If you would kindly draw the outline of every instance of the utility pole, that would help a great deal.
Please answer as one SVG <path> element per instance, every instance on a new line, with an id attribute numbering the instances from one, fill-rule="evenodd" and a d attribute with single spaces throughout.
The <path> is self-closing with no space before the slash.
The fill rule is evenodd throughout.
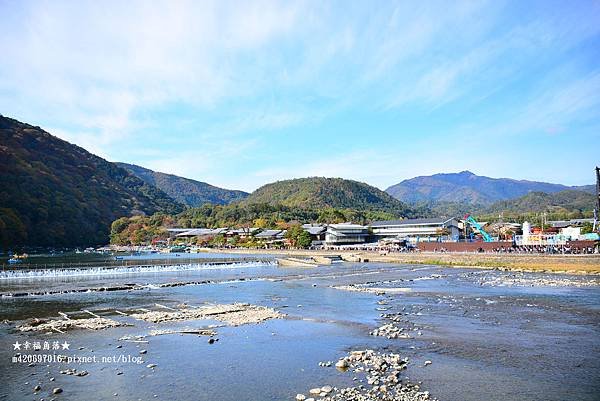
<path id="1" fill-rule="evenodd" d="M 598 222 L 598 213 L 600 213 L 600 167 L 596 166 L 595 170 L 596 172 L 596 191 L 597 203 L 596 208 L 594 211 L 594 224 L 593 231 L 600 231 L 600 228 Z"/>

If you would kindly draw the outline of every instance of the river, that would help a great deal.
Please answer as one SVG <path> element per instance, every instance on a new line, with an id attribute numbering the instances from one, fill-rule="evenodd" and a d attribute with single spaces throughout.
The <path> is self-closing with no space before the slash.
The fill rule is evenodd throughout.
<path id="1" fill-rule="evenodd" d="M 130 272 L 125 268 L 114 270 L 99 269 L 89 274 L 57 274 L 0 278 L 0 373 L 3 378 L 0 399 L 13 400 L 45 399 L 78 400 L 290 400 L 316 386 L 355 386 L 354 374 L 323 366 L 319 362 L 336 361 L 350 351 L 365 349 L 397 353 L 410 359 L 404 376 L 439 400 L 600 400 L 600 287 L 596 278 L 417 265 L 339 263 L 315 268 L 279 268 L 273 262 L 258 261 L 222 265 L 192 264 L 188 268 Z M 216 329 L 218 341 L 210 344 L 206 336 L 183 334 L 147 336 L 152 329 L 204 328 L 215 321 L 200 320 L 180 322 L 150 323 L 116 313 L 142 309 L 151 310 L 238 302 L 267 306 L 287 315 L 283 318 L 235 327 L 219 324 Z M 75 330 L 62 333 L 19 332 L 16 327 L 31 318 L 60 318 L 59 311 L 74 318 L 86 316 L 84 310 L 132 325 L 101 330 Z M 14 361 L 15 355 L 59 354 L 84 358 L 79 362 L 30 363 Z M 374 329 L 389 323 L 392 315 L 407 338 L 391 338 L 369 335 Z M 16 351 L 14 343 L 69 343 L 69 350 Z M 59 373 L 70 367 L 90 373 L 82 377 Z M 52 294 L 14 297 L 10 293 L 34 293 L 46 290 Z M 130 285 L 129 290 L 105 291 L 99 289 L 124 285 Z M 118 340 L 145 336 L 143 342 Z M 62 393 L 52 396 L 52 389 L 61 387 Z"/>

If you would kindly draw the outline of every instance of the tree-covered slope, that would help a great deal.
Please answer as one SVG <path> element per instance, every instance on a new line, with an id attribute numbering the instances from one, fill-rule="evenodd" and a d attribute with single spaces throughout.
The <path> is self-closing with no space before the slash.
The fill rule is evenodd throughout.
<path id="1" fill-rule="evenodd" d="M 181 203 L 191 207 L 196 207 L 208 203 L 223 205 L 247 198 L 248 193 L 237 190 L 230 190 L 221 188 L 202 182 L 169 174 L 158 172 L 136 165 L 124 163 L 116 163 L 147 183 L 156 187 L 161 190 L 174 199 Z"/>
<path id="2" fill-rule="evenodd" d="M 142 213 L 150 214 L 161 211 L 174 213 L 182 210 L 182 206 L 161 191 L 119 167 L 74 145 L 53 136 L 41 129 L 0 115 L 0 242 L 4 249 L 18 245 L 53 246 L 78 246 L 107 243 L 111 222 L 119 217 Z"/>
<path id="3" fill-rule="evenodd" d="M 404 216 L 413 214 L 413 210 L 403 203 L 393 198 L 386 193 L 376 188 L 361 182 L 337 178 L 312 177 L 306 178 L 286 180 L 268 184 L 261 187 L 251 194 L 243 203 L 248 204 L 265 204 L 280 205 L 310 209 L 322 209 L 327 208 L 350 209 L 369 211 L 385 211 Z"/>
<path id="4" fill-rule="evenodd" d="M 593 210 L 595 206 L 595 196 L 588 192 L 573 190 L 567 190 L 555 193 L 533 192 L 518 198 L 497 202 L 479 212 L 488 214 L 505 212 L 512 213 L 547 212 L 551 213 L 564 212 L 584 212 Z"/>
<path id="5" fill-rule="evenodd" d="M 437 174 L 430 176 L 421 176 L 406 180 L 390 187 L 385 191 L 395 198 L 408 203 L 431 202 L 456 202 L 489 205 L 497 201 L 516 198 L 531 192 L 539 192 L 552 193 L 576 188 L 569 187 L 564 185 L 541 182 L 503 178 L 493 178 L 475 175 L 467 170 L 459 173 Z"/>

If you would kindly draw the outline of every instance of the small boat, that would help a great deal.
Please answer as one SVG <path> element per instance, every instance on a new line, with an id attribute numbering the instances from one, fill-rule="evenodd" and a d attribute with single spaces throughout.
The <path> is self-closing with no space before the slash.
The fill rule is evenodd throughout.
<path id="1" fill-rule="evenodd" d="M 8 263 L 10 264 L 14 264 L 21 263 L 22 261 L 21 259 L 13 257 L 13 258 L 8 259 Z"/>

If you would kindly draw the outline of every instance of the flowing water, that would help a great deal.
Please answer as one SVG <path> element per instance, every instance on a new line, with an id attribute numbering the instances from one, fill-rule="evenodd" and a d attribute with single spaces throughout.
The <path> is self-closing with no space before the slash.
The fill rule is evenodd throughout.
<path id="1" fill-rule="evenodd" d="M 497 271 L 408 265 L 340 263 L 316 268 L 280 268 L 269 262 L 241 263 L 214 266 L 202 263 L 176 268 L 169 266 L 147 270 L 100 269 L 66 273 L 58 271 L 0 278 L 0 373 L 3 379 L 0 400 L 58 399 L 71 400 L 293 400 L 296 394 L 317 386 L 353 386 L 353 374 L 318 365 L 322 361 L 335 361 L 351 350 L 368 348 L 398 353 L 411 359 L 405 375 L 441 400 L 600 400 L 600 287 L 596 279 L 538 274 L 518 274 Z M 152 329 L 201 328 L 216 322 L 207 320 L 152 324 L 117 314 L 116 310 L 180 308 L 182 303 L 194 306 L 240 302 L 271 307 L 286 314 L 286 318 L 235 327 L 221 325 L 216 328 L 218 341 L 210 345 L 205 336 L 175 334 L 146 337 L 147 343 L 120 341 L 123 336 L 147 335 Z M 83 318 L 83 309 L 133 326 L 94 331 L 82 330 L 48 334 L 19 332 L 15 327 L 30 318 L 60 318 L 59 312 Z M 12 360 L 18 352 L 22 355 L 59 353 L 89 360 L 76 362 L 17 363 Z M 410 338 L 389 339 L 368 334 L 389 321 L 380 315 L 393 313 Z M 15 351 L 13 343 L 69 342 L 69 351 Z M 349 285 L 360 290 L 372 288 L 405 288 L 404 292 L 348 291 L 332 287 Z M 67 367 L 90 372 L 82 377 L 59 373 Z M 53 396 L 50 392 L 58 386 L 65 391 Z M 105 291 L 127 284 L 127 290 Z M 49 295 L 24 295 L 49 291 Z M 33 388 L 39 384 L 42 389 L 35 394 Z"/>

